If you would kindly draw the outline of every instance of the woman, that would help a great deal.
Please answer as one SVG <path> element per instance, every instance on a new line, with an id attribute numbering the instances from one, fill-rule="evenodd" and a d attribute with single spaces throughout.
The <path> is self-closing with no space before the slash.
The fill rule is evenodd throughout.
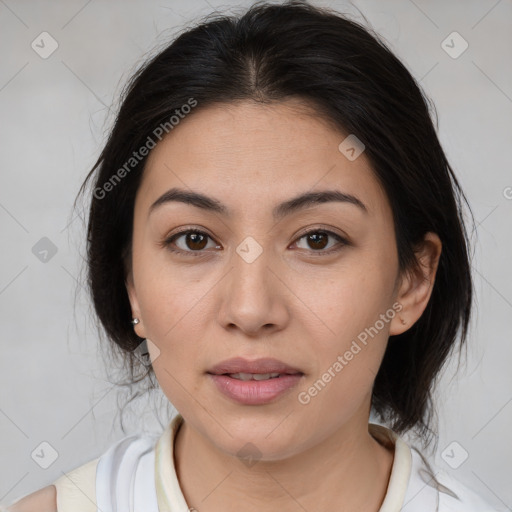
<path id="1" fill-rule="evenodd" d="M 155 375 L 163 392 L 179 412 L 160 436 L 138 435 L 122 439 L 101 456 L 11 506 L 8 510 L 109 511 L 279 511 L 341 509 L 345 511 L 491 511 L 480 497 L 444 473 L 430 468 L 419 450 L 408 445 L 400 434 L 416 432 L 426 449 L 430 441 L 433 383 L 448 355 L 466 339 L 472 299 L 468 244 L 462 213 L 463 194 L 440 145 L 423 94 L 408 71 L 376 36 L 338 14 L 295 1 L 280 5 L 257 4 L 240 18 L 218 17 L 191 28 L 143 66 L 128 85 L 117 120 L 102 154 L 80 190 L 93 178 L 88 233 L 88 267 L 90 288 L 97 315 L 111 342 L 125 354 L 132 373 L 139 364 Z M 390 427 L 368 422 L 371 410 Z"/>

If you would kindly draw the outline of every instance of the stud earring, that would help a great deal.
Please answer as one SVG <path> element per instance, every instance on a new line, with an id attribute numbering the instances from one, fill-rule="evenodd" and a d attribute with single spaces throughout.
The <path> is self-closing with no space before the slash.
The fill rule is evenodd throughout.
<path id="1" fill-rule="evenodd" d="M 401 316 L 400 320 L 402 324 L 402 325 L 406 325 L 407 324 L 406 320 L 404 320 Z"/>
<path id="2" fill-rule="evenodd" d="M 132 325 L 134 325 L 134 326 L 140 323 L 140 320 L 137 318 L 133 318 L 131 321 Z"/>

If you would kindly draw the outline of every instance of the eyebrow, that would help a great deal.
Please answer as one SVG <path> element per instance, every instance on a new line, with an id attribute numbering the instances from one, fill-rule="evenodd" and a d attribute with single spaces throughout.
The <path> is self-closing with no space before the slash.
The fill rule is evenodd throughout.
<path id="1" fill-rule="evenodd" d="M 273 215 L 274 219 L 280 219 L 302 209 L 318 204 L 330 202 L 340 202 L 354 205 L 367 214 L 368 210 L 364 203 L 356 197 L 350 194 L 335 190 L 323 190 L 325 191 L 310 192 L 304 193 L 277 205 L 273 210 Z M 216 199 L 197 192 L 176 188 L 171 188 L 162 195 L 150 206 L 148 216 L 156 210 L 161 205 L 171 202 L 179 202 L 194 206 L 201 209 L 228 217 L 232 216 L 231 212 L 226 206 Z"/>

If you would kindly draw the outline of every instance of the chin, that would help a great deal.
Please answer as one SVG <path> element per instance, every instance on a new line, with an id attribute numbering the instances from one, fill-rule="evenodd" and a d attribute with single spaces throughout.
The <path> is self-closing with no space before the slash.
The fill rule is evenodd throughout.
<path id="1" fill-rule="evenodd" d="M 281 413 L 263 418 L 234 416 L 232 420 L 226 415 L 221 427 L 216 428 L 215 432 L 211 432 L 211 421 L 206 427 L 209 431 L 210 440 L 221 450 L 230 456 L 268 461 L 277 461 L 288 458 L 296 453 L 298 447 L 306 441 L 299 436 L 302 430 L 295 427 L 291 428 L 291 424 L 284 425 L 283 418 L 287 416 Z"/>

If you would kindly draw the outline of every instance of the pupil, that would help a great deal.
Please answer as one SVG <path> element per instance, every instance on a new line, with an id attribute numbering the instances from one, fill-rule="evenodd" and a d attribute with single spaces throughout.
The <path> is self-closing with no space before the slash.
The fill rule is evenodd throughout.
<path id="1" fill-rule="evenodd" d="M 309 235 L 308 240 L 310 244 L 310 245 L 313 249 L 320 249 L 324 248 L 327 244 L 327 233 L 323 232 L 318 232 Z M 313 245 L 311 245 L 312 241 Z"/>
<path id="2" fill-rule="evenodd" d="M 190 249 L 195 249 L 199 250 L 204 248 L 206 244 L 204 243 L 206 239 L 206 237 L 199 233 L 190 233 L 188 236 L 188 241 L 192 242 L 187 244 Z M 201 245 L 201 241 L 197 241 L 202 238 L 202 243 Z"/>

